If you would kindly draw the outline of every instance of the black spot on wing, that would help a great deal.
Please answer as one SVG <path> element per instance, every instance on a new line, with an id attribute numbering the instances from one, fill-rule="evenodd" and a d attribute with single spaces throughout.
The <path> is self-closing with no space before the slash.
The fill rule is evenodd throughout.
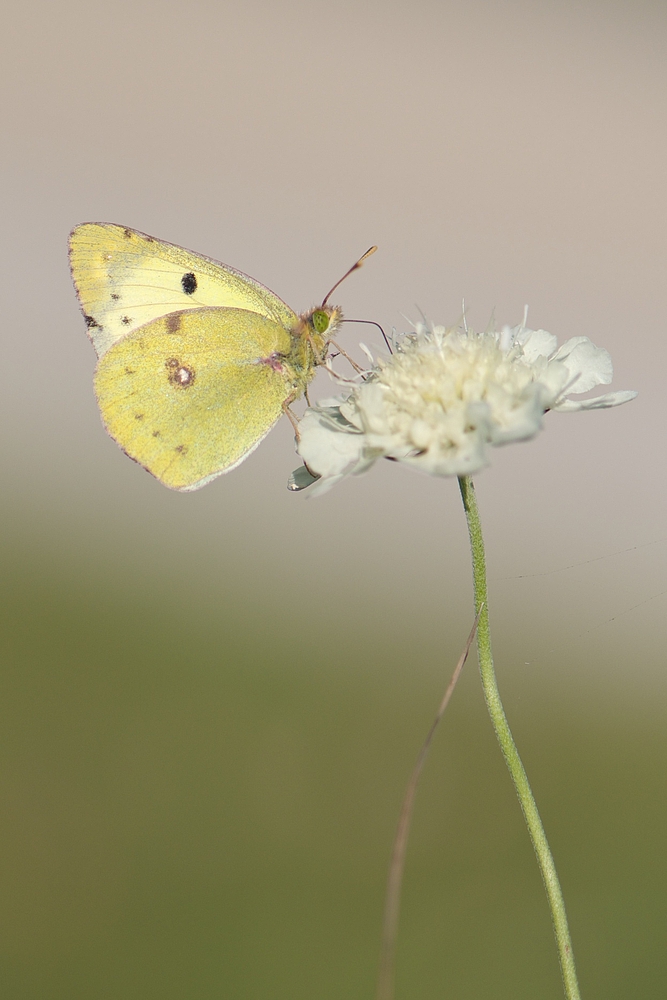
<path id="1" fill-rule="evenodd" d="M 174 448 L 175 451 L 180 454 L 186 454 L 188 450 L 186 445 L 182 444 L 180 444 Z"/>
<path id="2" fill-rule="evenodd" d="M 126 239 L 131 239 L 133 235 L 133 233 L 131 229 L 127 228 L 125 228 L 123 234 Z"/>
<path id="3" fill-rule="evenodd" d="M 87 314 L 84 314 L 84 318 L 86 325 L 88 329 L 95 328 L 101 328 L 95 319 L 91 316 Z"/>
<path id="4" fill-rule="evenodd" d="M 117 293 L 111 293 L 111 298 L 113 301 L 117 301 L 120 299 L 120 295 Z"/>
<path id="5" fill-rule="evenodd" d="M 195 275 L 192 271 L 182 276 L 181 283 L 183 290 L 186 294 L 191 295 L 197 290 L 197 280 Z"/>
<path id="6" fill-rule="evenodd" d="M 121 321 L 123 325 L 130 325 L 132 321 L 130 317 L 128 316 L 123 316 Z"/>

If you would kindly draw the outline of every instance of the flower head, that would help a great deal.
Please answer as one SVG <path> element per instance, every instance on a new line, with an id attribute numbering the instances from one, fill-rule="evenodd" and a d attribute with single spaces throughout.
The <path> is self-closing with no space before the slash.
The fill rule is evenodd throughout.
<path id="1" fill-rule="evenodd" d="M 420 323 L 415 332 L 396 338 L 394 354 L 379 359 L 347 395 L 309 407 L 300 423 L 297 449 L 312 477 L 297 476 L 295 490 L 316 478 L 323 479 L 318 489 L 327 488 L 345 474 L 365 471 L 378 457 L 392 458 L 437 476 L 472 474 L 489 463 L 489 447 L 532 438 L 542 427 L 544 414 L 549 410 L 567 411 L 611 407 L 632 399 L 637 393 L 630 391 L 611 392 L 591 399 L 572 400 L 569 394 L 586 392 L 595 386 L 612 382 L 612 363 L 608 352 L 584 337 L 574 337 L 558 348 L 555 336 L 543 330 L 532 331 L 523 325 L 478 333 L 469 329 L 430 327 Z"/>

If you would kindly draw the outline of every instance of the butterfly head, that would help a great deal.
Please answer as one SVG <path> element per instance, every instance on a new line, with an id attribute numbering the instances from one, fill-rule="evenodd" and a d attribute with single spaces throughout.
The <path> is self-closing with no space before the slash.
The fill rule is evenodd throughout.
<path id="1" fill-rule="evenodd" d="M 317 363 L 324 359 L 327 353 L 327 346 L 339 326 L 342 319 L 342 311 L 338 306 L 323 305 L 315 308 L 300 316 L 296 335 L 311 345 Z"/>
<path id="2" fill-rule="evenodd" d="M 316 338 L 322 338 L 326 342 L 333 336 L 342 319 L 342 310 L 337 306 L 323 305 L 325 306 L 319 306 L 302 315 L 301 318 L 307 329 L 308 334 Z"/>

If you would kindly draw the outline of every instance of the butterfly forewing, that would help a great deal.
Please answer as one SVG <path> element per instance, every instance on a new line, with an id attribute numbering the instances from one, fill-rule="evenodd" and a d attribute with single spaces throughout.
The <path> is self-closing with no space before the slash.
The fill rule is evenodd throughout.
<path id="1" fill-rule="evenodd" d="M 294 328 L 298 317 L 279 297 L 255 280 L 231 267 L 128 228 L 110 224 L 87 223 L 79 226 L 70 234 L 70 263 L 74 282 L 91 338 L 99 357 L 122 338 L 145 324 L 176 311 L 211 306 L 245 309 L 274 321 L 287 329 Z"/>

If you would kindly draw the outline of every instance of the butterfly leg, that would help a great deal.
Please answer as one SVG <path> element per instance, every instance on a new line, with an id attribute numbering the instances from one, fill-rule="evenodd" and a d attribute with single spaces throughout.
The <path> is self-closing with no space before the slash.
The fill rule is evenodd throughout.
<path id="1" fill-rule="evenodd" d="M 324 366 L 326 361 L 326 354 L 323 356 L 319 350 L 312 337 L 308 333 L 307 338 L 314 355 L 315 360 L 315 364 Z"/>
<path id="2" fill-rule="evenodd" d="M 364 371 L 344 349 L 337 343 L 332 340 L 328 341 L 350 364 L 355 371 L 360 374 Z"/>
<path id="3" fill-rule="evenodd" d="M 298 419 L 291 409 L 289 404 L 294 400 L 289 400 L 291 401 L 283 402 L 282 407 L 284 413 L 292 424 L 297 442 L 300 440 L 299 424 Z"/>

